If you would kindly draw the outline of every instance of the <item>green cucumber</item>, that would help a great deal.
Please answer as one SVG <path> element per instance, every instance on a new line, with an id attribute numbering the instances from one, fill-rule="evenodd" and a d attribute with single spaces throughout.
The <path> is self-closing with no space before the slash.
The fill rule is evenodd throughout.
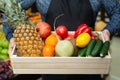
<path id="1" fill-rule="evenodd" d="M 98 40 L 96 44 L 91 53 L 91 56 L 95 57 L 96 56 L 99 54 L 101 49 L 103 45 L 103 41 L 102 40 Z"/>
<path id="2" fill-rule="evenodd" d="M 100 57 L 105 57 L 108 52 L 108 50 L 110 46 L 110 42 L 109 41 L 105 41 L 103 44 L 103 46 L 100 52 Z"/>
<path id="3" fill-rule="evenodd" d="M 87 48 L 86 52 L 86 56 L 90 56 L 91 53 L 93 48 L 94 48 L 95 45 L 97 41 L 96 39 L 92 39 L 88 45 Z"/>
<path id="4" fill-rule="evenodd" d="M 85 57 L 86 55 L 86 49 L 88 48 L 81 48 L 83 49 L 79 49 L 78 52 L 78 57 Z"/>

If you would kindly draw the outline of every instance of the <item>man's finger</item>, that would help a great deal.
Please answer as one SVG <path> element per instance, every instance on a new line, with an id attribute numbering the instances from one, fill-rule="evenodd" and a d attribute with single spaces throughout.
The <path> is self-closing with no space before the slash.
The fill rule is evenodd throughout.
<path id="1" fill-rule="evenodd" d="M 11 43 L 10 42 L 9 47 L 8 53 L 11 54 L 11 53 L 13 49 L 14 45 L 15 44 Z"/>
<path id="2" fill-rule="evenodd" d="M 14 46 L 15 45 L 14 38 L 11 38 L 9 45 L 9 48 L 8 53 L 11 54 Z"/>
<path id="3" fill-rule="evenodd" d="M 106 30 L 104 30 L 103 32 L 102 30 L 102 35 L 104 39 L 104 41 L 109 41 L 110 40 L 110 36 Z"/>

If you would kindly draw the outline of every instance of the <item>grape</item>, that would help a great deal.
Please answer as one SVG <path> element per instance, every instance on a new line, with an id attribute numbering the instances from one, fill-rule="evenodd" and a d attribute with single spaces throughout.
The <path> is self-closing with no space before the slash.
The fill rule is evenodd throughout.
<path id="1" fill-rule="evenodd" d="M 4 62 L 6 61 L 0 61 L 0 80 L 7 80 L 11 78 L 12 78 L 13 74 L 13 73 L 9 66 L 9 61 Z"/>

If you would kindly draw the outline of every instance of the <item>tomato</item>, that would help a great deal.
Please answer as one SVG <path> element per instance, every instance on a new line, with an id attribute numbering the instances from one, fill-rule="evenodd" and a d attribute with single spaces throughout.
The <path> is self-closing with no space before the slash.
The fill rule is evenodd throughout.
<path id="1" fill-rule="evenodd" d="M 92 33 L 91 34 L 91 39 L 95 39 L 96 35 Z"/>
<path id="2" fill-rule="evenodd" d="M 43 39 L 47 38 L 51 33 L 51 27 L 48 23 L 44 22 L 41 22 L 36 25 L 36 26 L 38 30 L 38 32 Z"/>
<path id="3" fill-rule="evenodd" d="M 97 33 L 91 33 L 91 39 L 95 39 L 99 40 L 99 33 L 95 32 Z"/>
<path id="4" fill-rule="evenodd" d="M 67 37 L 68 35 L 68 28 L 67 30 L 66 26 L 58 26 L 56 29 L 56 31 L 57 35 L 58 35 L 63 39 Z"/>
<path id="5" fill-rule="evenodd" d="M 70 33 L 72 34 L 69 33 L 67 37 L 63 39 L 67 40 L 74 39 L 74 34 Z"/>

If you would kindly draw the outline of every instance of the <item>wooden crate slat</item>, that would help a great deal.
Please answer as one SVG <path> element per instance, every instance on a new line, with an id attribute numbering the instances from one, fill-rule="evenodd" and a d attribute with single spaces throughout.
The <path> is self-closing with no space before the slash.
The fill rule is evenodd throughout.
<path id="1" fill-rule="evenodd" d="M 14 71 L 13 69 L 14 73 L 19 74 L 108 74 L 109 72 L 109 70 L 107 69 L 14 69 Z"/>

